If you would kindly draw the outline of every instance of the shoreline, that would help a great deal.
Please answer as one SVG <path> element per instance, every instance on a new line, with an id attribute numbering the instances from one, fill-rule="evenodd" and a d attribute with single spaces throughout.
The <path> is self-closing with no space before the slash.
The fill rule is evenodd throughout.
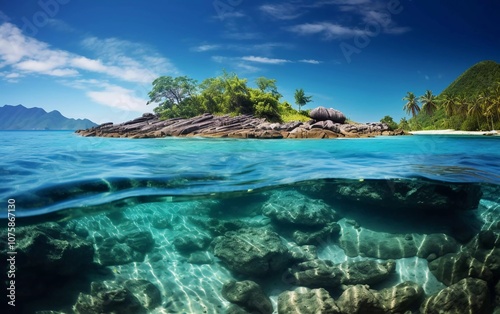
<path id="1" fill-rule="evenodd" d="M 141 117 L 120 124 L 106 123 L 84 130 L 78 130 L 74 132 L 85 137 L 145 138 L 182 137 L 234 138 L 279 139 L 285 138 L 290 139 L 296 139 L 311 138 L 315 139 L 332 138 L 353 138 L 383 136 L 406 135 L 403 130 L 391 130 L 387 124 L 379 122 L 360 124 L 337 123 L 331 120 L 318 120 L 312 119 L 306 123 L 297 121 L 284 123 L 272 123 L 265 120 L 248 115 L 231 116 L 227 115 L 221 116 L 215 116 L 211 114 L 205 114 L 190 118 L 174 118 L 166 120 L 162 120 L 154 114 L 146 113 Z"/>
<path id="2" fill-rule="evenodd" d="M 434 130 L 416 131 L 412 131 L 408 132 L 409 134 L 416 135 L 457 135 L 478 136 L 500 136 L 500 134 L 497 130 L 491 131 L 463 131 L 451 129 L 446 129 L 444 130 Z"/>

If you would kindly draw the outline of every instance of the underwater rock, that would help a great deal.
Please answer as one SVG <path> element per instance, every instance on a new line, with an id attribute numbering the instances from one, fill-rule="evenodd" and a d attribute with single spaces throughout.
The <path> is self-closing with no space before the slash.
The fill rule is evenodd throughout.
<path id="1" fill-rule="evenodd" d="M 426 235 L 414 234 L 395 234 L 382 232 L 378 232 L 363 228 L 357 229 L 353 226 L 346 224 L 343 228 L 339 241 L 339 245 L 345 252 L 347 256 L 352 257 L 360 256 L 384 259 L 397 259 L 416 256 L 426 258 L 433 254 L 437 257 L 450 253 L 457 252 L 460 247 L 456 240 L 449 236 L 444 234 L 430 234 Z"/>
<path id="2" fill-rule="evenodd" d="M 199 252 L 194 252 L 189 255 L 188 259 L 188 263 L 200 265 L 207 264 L 213 264 L 213 260 L 211 256 L 210 256 L 208 252 L 204 252 L 198 251 Z"/>
<path id="3" fill-rule="evenodd" d="M 326 239 L 331 236 L 338 238 L 341 228 L 337 223 L 334 222 L 327 225 L 321 229 L 317 231 L 304 231 L 298 230 L 293 232 L 292 236 L 295 242 L 299 245 L 318 244 L 326 242 L 325 238 Z"/>
<path id="4" fill-rule="evenodd" d="M 17 286 L 26 288 L 15 290 L 18 303 L 27 304 L 37 297 L 41 297 L 60 288 L 70 281 L 78 281 L 84 273 L 93 267 L 94 249 L 92 244 L 73 233 L 63 228 L 58 223 L 45 223 L 39 225 L 16 228 L 16 247 L 15 264 L 16 268 L 15 281 Z M 7 261 L 2 268 L 6 271 L 9 265 L 7 252 L 9 251 L 7 228 L 3 228 L 0 234 L 0 253 Z M 69 288 L 66 293 L 72 294 Z"/>
<path id="5" fill-rule="evenodd" d="M 482 231 L 467 244 L 464 250 L 472 255 L 476 259 L 486 267 L 493 273 L 493 277 L 497 279 L 500 278 L 500 229 L 491 228 L 491 229 Z"/>
<path id="6" fill-rule="evenodd" d="M 339 219 L 337 213 L 329 206 L 321 200 L 313 199 L 309 198 L 302 194 L 296 191 L 284 191 L 273 193 L 268 202 L 263 205 L 262 211 L 264 215 L 270 217 L 273 222 L 277 224 L 281 224 L 299 226 L 324 226 Z"/>
<path id="7" fill-rule="evenodd" d="M 285 291 L 278 296 L 278 314 L 314 314 L 318 313 L 325 314 L 341 314 L 340 310 L 333 299 L 326 290 L 322 288 L 316 289 L 311 289 L 300 287 L 292 291 Z"/>
<path id="8" fill-rule="evenodd" d="M 327 108 L 320 106 L 315 108 L 310 111 L 309 116 L 313 119 L 319 121 L 324 121 L 329 120 L 333 122 L 341 123 L 342 124 L 344 123 L 346 119 L 345 115 L 341 112 L 332 108 L 327 109 Z"/>
<path id="9" fill-rule="evenodd" d="M 17 229 L 16 266 L 20 273 L 27 273 L 32 270 L 36 273 L 52 273 L 64 276 L 72 275 L 78 273 L 84 268 L 92 264 L 94 253 L 94 249 L 91 243 L 64 229 L 56 223 L 46 223 L 36 226 L 22 227 Z M 6 242 L 2 247 L 2 253 L 6 252 L 8 247 Z M 8 236 L 4 236 L 1 241 L 6 241 Z"/>
<path id="10" fill-rule="evenodd" d="M 472 278 L 466 278 L 452 285 L 425 299 L 420 307 L 420 311 L 422 314 L 455 313 L 460 313 L 479 314 L 488 313 L 490 302 L 489 288 L 486 282 L 480 279 Z"/>
<path id="11" fill-rule="evenodd" d="M 395 270 L 395 261 L 378 262 L 371 260 L 355 262 L 346 262 L 339 264 L 334 264 L 328 260 L 323 260 L 317 259 L 310 261 L 300 263 L 288 270 L 287 281 L 292 284 L 312 288 L 335 288 L 343 285 L 366 284 L 374 284 L 382 281 L 388 278 Z"/>
<path id="12" fill-rule="evenodd" d="M 407 211 L 418 210 L 429 211 L 433 212 L 438 211 L 455 211 L 472 210 L 477 209 L 482 194 L 480 185 L 471 183 L 439 183 L 421 180 L 372 180 L 354 181 L 347 183 L 340 183 L 328 186 L 329 191 L 325 191 L 338 200 L 366 204 L 376 207 L 379 206 L 387 210 L 403 210 Z"/>
<path id="13" fill-rule="evenodd" d="M 144 262 L 145 254 L 141 252 L 135 250 L 125 243 L 122 243 L 119 238 L 113 237 L 104 239 L 101 243 L 96 243 L 97 247 L 97 259 L 100 264 L 104 266 L 111 266 L 122 265 L 127 264 L 133 262 Z"/>
<path id="14" fill-rule="evenodd" d="M 229 269 L 237 273 L 255 276 L 264 276 L 269 273 L 278 272 L 286 268 L 289 260 L 289 254 L 287 248 L 282 242 L 278 234 L 265 229 L 249 228 L 236 231 L 227 232 L 224 236 L 218 237 L 211 243 L 214 248 L 214 255 L 222 260 Z"/>
<path id="15" fill-rule="evenodd" d="M 151 233 L 147 231 L 138 231 L 130 233 L 123 236 L 124 243 L 134 250 L 141 253 L 148 253 L 153 249 L 155 242 L 153 238 Z"/>
<path id="16" fill-rule="evenodd" d="M 350 287 L 344 291 L 338 300 L 337 303 L 343 314 L 349 314 L 368 313 L 373 314 L 400 313 L 404 313 L 417 304 L 421 300 L 424 295 L 423 289 L 415 283 L 406 281 L 390 288 L 383 289 L 379 291 L 369 289 L 367 285 L 358 285 Z"/>
<path id="17" fill-rule="evenodd" d="M 162 303 L 162 299 L 160 290 L 153 284 L 147 280 L 137 279 L 125 281 L 124 285 L 126 289 L 130 291 L 140 302 L 146 309 L 151 310 L 161 305 Z"/>
<path id="18" fill-rule="evenodd" d="M 449 286 L 465 278 L 477 278 L 490 282 L 493 278 L 493 274 L 489 269 L 476 259 L 466 252 L 460 252 L 456 254 L 448 254 L 431 261 L 428 265 L 430 270 L 438 280 L 448 286 Z"/>
<path id="19" fill-rule="evenodd" d="M 250 280 L 240 281 L 241 282 L 233 281 L 226 282 L 223 286 L 222 291 L 222 295 L 226 300 L 239 306 L 251 313 L 256 313 L 269 314 L 273 313 L 273 307 L 270 299 L 264 293 L 261 287 L 256 283 Z"/>
<path id="20" fill-rule="evenodd" d="M 298 263 L 299 263 L 312 260 L 317 259 L 317 250 L 316 246 L 312 245 L 306 245 L 300 246 L 296 245 L 292 245 L 289 249 L 290 256 L 291 262 Z"/>
<path id="21" fill-rule="evenodd" d="M 173 244 L 178 251 L 183 254 L 189 254 L 198 251 L 203 250 L 207 248 L 211 241 L 208 237 L 202 235 L 186 234 L 181 234 L 174 239 Z"/>
<path id="22" fill-rule="evenodd" d="M 109 288 L 102 283 L 93 282 L 91 285 L 91 295 L 80 293 L 73 309 L 76 314 L 101 313 L 139 314 L 148 313 L 146 309 L 132 292 L 125 288 L 121 287 L 113 287 Z"/>

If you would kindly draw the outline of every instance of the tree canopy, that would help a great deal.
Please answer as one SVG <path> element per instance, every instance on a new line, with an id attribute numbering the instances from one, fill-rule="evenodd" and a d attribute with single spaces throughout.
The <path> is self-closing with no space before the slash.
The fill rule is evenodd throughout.
<path id="1" fill-rule="evenodd" d="M 304 91 L 301 87 L 300 89 L 296 89 L 294 96 L 295 96 L 295 102 L 299 107 L 299 112 L 301 111 L 301 107 L 312 101 L 312 96 L 306 96 Z"/>
<path id="2" fill-rule="evenodd" d="M 224 72 L 220 76 L 208 78 L 200 83 L 185 76 L 177 77 L 163 76 L 153 80 L 153 87 L 149 94 L 148 104 L 158 104 L 154 111 L 163 118 L 191 117 L 205 113 L 238 115 L 239 114 L 249 114 L 272 121 L 283 121 L 283 116 L 299 114 L 286 102 L 280 103 L 281 95 L 278 90 L 276 80 L 262 77 L 256 79 L 254 88 L 248 86 L 248 81 L 239 77 L 233 73 Z M 306 102 L 310 101 L 310 96 L 304 95 Z M 308 117 L 298 117 L 299 120 L 304 120 Z"/>

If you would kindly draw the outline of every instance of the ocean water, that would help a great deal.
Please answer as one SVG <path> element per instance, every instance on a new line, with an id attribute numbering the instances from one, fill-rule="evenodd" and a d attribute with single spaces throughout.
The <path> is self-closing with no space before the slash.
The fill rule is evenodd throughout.
<path id="1" fill-rule="evenodd" d="M 28 259 L 54 261 L 55 266 L 43 270 L 34 264 L 19 262 L 17 270 L 19 279 L 16 292 L 17 309 L 29 313 L 44 310 L 56 310 L 71 314 L 79 295 L 91 295 L 91 282 L 101 282 L 109 286 L 122 285 L 129 280 L 147 280 L 160 291 L 159 304 L 147 310 L 152 313 L 224 313 L 230 304 L 222 297 L 221 288 L 229 280 L 256 280 L 272 300 L 276 311 L 277 296 L 282 292 L 297 287 L 280 273 L 260 277 L 235 272 L 215 255 L 212 240 L 229 230 L 238 231 L 239 227 L 268 229 L 277 233 L 287 248 L 296 247 L 289 225 L 281 226 L 272 216 L 263 214 L 263 208 L 273 206 L 284 212 L 300 203 L 305 207 L 318 203 L 337 213 L 340 233 L 314 242 L 319 258 L 337 263 L 366 260 L 383 261 L 386 253 L 363 251 L 363 241 L 383 242 L 396 234 L 410 235 L 421 244 L 429 234 L 438 234 L 453 237 L 459 245 L 465 245 L 480 231 L 496 225 L 500 219 L 500 137 L 416 136 L 323 140 L 254 140 L 186 138 L 143 139 L 83 138 L 69 132 L 1 131 L 0 186 L 0 221 L 7 230 L 7 210 L 9 202 L 15 201 L 16 245 Z M 29 237 L 39 225 L 54 228 L 54 223 L 73 236 L 91 245 L 94 249 L 92 266 L 65 272 L 65 256 L 47 258 L 36 254 L 50 254 L 47 250 L 29 250 Z M 418 282 L 429 296 L 445 287 L 428 269 L 428 256 L 396 254 L 390 258 L 396 261 L 396 272 L 390 279 L 374 288 L 388 287 L 407 280 Z M 152 242 L 134 250 L 106 252 L 109 238 L 122 244 L 136 233 L 148 234 L 143 240 Z M 197 249 L 183 249 L 177 242 L 194 235 L 203 244 Z M 461 208 L 474 193 L 481 193 L 480 200 L 473 208 Z M 24 290 L 28 284 L 43 281 L 49 288 Z M 357 249 L 349 249 L 349 234 L 357 234 Z M 335 299 L 342 293 L 341 288 L 328 290 Z M 444 197 L 449 204 L 433 204 L 434 199 Z M 400 192 L 400 188 L 416 190 L 415 194 Z M 396 194 L 406 194 L 406 198 L 393 199 Z M 471 192 L 463 199 L 463 190 Z M 50 280 L 41 272 L 50 272 Z"/>

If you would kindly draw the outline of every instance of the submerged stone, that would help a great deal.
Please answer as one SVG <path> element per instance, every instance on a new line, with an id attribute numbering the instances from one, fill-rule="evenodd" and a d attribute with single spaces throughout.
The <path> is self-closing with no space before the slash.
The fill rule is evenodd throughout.
<path id="1" fill-rule="evenodd" d="M 420 307 L 421 314 L 456 313 L 482 314 L 489 312 L 490 300 L 489 289 L 487 283 L 480 279 L 470 278 L 466 278 L 442 290 L 436 294 L 426 298 Z"/>
<path id="2" fill-rule="evenodd" d="M 109 288 L 102 283 L 93 282 L 91 286 L 91 294 L 89 295 L 81 293 L 80 294 L 73 309 L 76 314 L 101 313 L 111 313 L 138 314 L 147 313 L 146 309 L 131 291 L 123 287 L 113 287 Z"/>
<path id="3" fill-rule="evenodd" d="M 439 281 L 443 282 L 445 285 L 449 286 L 465 278 L 478 278 L 489 282 L 493 279 L 493 275 L 489 268 L 484 265 L 476 259 L 466 252 L 460 252 L 456 254 L 448 254 L 438 258 L 429 263 L 429 269 Z"/>
<path id="4" fill-rule="evenodd" d="M 203 250 L 207 248 L 211 241 L 208 237 L 202 235 L 186 234 L 181 234 L 174 239 L 173 244 L 178 251 L 183 254 L 189 254 L 198 251 Z"/>
<path id="5" fill-rule="evenodd" d="M 294 190 L 292 191 L 281 191 L 273 193 L 268 202 L 263 205 L 263 214 L 271 218 L 274 223 L 280 224 L 302 226 L 324 226 L 339 219 L 337 213 L 329 206 L 321 200 L 310 198 Z"/>
<path id="6" fill-rule="evenodd" d="M 324 314 L 341 314 L 340 310 L 333 299 L 326 290 L 322 288 L 316 289 L 310 289 L 301 287 L 291 291 L 285 291 L 278 296 L 278 314 L 315 314 L 319 313 Z"/>
<path id="7" fill-rule="evenodd" d="M 336 239 L 338 238 L 341 228 L 337 223 L 334 222 L 327 225 L 321 229 L 316 231 L 304 231 L 298 230 L 293 232 L 292 236 L 295 242 L 299 245 L 315 245 L 323 243 L 327 241 L 329 237 L 333 237 Z"/>
<path id="8" fill-rule="evenodd" d="M 357 285 L 350 287 L 343 292 L 337 302 L 343 314 L 351 314 L 366 313 L 375 314 L 398 313 L 404 313 L 409 310 L 419 302 L 424 295 L 423 289 L 415 283 L 411 282 L 403 282 L 394 287 L 383 289 L 379 291 L 369 289 L 368 285 Z"/>
<path id="9" fill-rule="evenodd" d="M 161 305 L 162 301 L 161 293 L 159 289 L 155 285 L 150 282 L 146 280 L 140 279 L 136 279 L 132 280 L 127 280 L 124 284 L 125 288 L 129 290 L 141 303 L 145 308 L 151 310 Z"/>
<path id="10" fill-rule="evenodd" d="M 444 234 L 431 234 L 427 235 L 413 234 L 395 234 L 382 232 L 378 232 L 363 228 L 359 228 L 346 224 L 343 227 L 339 243 L 340 247 L 344 250 L 347 256 L 353 257 L 360 256 L 387 259 L 397 259 L 416 256 L 423 258 L 427 258 L 431 255 L 438 257 L 448 253 L 452 253 L 457 252 L 460 246 L 454 238 Z"/>
<path id="11" fill-rule="evenodd" d="M 317 259 L 301 263 L 288 270 L 287 281 L 292 284 L 312 288 L 336 288 L 342 285 L 365 284 L 373 284 L 386 280 L 395 270 L 395 261 L 377 262 L 372 260 L 355 262 L 346 262 L 339 264 L 334 264 L 330 261 Z"/>
<path id="12" fill-rule="evenodd" d="M 481 186 L 477 184 L 469 183 L 454 183 L 436 182 L 421 180 L 364 180 L 362 181 L 355 180 L 348 182 L 343 182 L 336 184 L 325 186 L 328 190 L 323 192 L 333 195 L 334 198 L 343 201 L 365 204 L 372 206 L 377 206 L 386 210 L 429 211 L 433 212 L 438 211 L 455 211 L 472 210 L 477 209 L 482 195 Z"/>
<path id="13" fill-rule="evenodd" d="M 238 273 L 255 276 L 264 276 L 267 274 L 284 270 L 287 266 L 289 259 L 289 254 L 287 248 L 282 242 L 278 234 L 266 229 L 251 228 L 228 232 L 224 236 L 218 237 L 212 242 L 214 249 L 214 255 L 222 260 L 227 267 L 231 270 Z"/>
<path id="14" fill-rule="evenodd" d="M 251 313 L 271 314 L 273 311 L 273 307 L 270 299 L 265 294 L 260 286 L 256 283 L 250 280 L 240 281 L 241 282 L 233 281 L 226 282 L 223 286 L 222 291 L 222 295 L 226 300 L 239 306 Z"/>

